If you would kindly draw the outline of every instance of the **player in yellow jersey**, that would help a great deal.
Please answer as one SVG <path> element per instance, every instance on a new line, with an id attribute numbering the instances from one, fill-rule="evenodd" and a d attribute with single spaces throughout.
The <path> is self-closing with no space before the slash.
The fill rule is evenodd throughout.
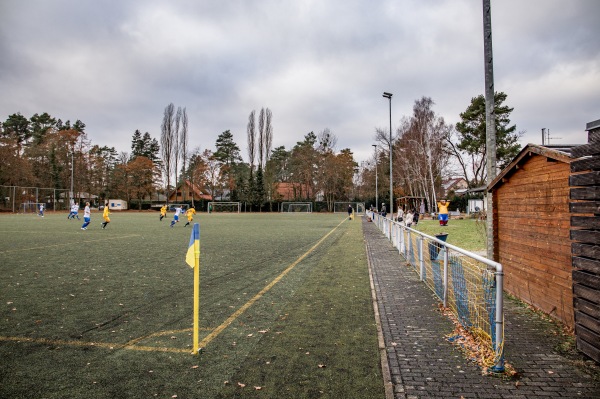
<path id="1" fill-rule="evenodd" d="M 109 222 L 110 224 L 109 211 L 109 203 L 107 202 L 105 202 L 105 204 L 103 212 L 103 217 L 104 221 L 102 224 L 102 229 L 105 229 L 108 224 Z"/>
<path id="2" fill-rule="evenodd" d="M 437 203 L 438 207 L 439 217 L 438 215 L 439 222 L 441 226 L 446 226 L 448 222 L 448 208 L 450 204 L 446 199 L 442 199 L 438 204 Z"/>
<path id="3" fill-rule="evenodd" d="M 188 222 L 183 226 L 185 227 L 190 224 L 193 220 L 193 216 L 197 213 L 196 212 L 193 206 L 186 211 L 186 215 L 188 219 Z"/>
<path id="4" fill-rule="evenodd" d="M 160 210 L 160 222 L 166 216 L 167 210 L 167 205 L 163 205 Z"/>

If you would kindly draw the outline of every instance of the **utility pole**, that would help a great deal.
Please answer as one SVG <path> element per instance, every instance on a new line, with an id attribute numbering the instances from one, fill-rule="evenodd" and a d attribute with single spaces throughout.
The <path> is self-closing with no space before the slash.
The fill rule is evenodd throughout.
<path id="1" fill-rule="evenodd" d="M 379 208 L 378 201 L 378 162 L 377 145 L 373 143 L 372 147 L 373 146 L 375 150 L 375 170 L 376 174 L 375 191 L 375 197 L 376 201 L 375 206 L 375 211 L 377 212 Z"/>
<path id="2" fill-rule="evenodd" d="M 484 44 L 485 86 L 486 114 L 486 135 L 487 169 L 487 186 L 495 179 L 497 170 L 496 165 L 496 132 L 494 108 L 495 108 L 495 96 L 493 70 L 492 34 L 491 19 L 491 0 L 483 0 Z M 503 351 L 499 344 L 504 342 L 503 331 L 503 313 L 502 272 L 501 271 L 494 277 L 499 281 L 498 286 L 499 292 L 496 292 L 496 304 L 500 310 L 495 316 L 495 324 L 492 328 L 497 332 L 493 343 L 496 353 L 500 355 L 498 362 L 491 368 L 492 372 L 501 373 L 505 371 Z M 487 237 L 487 257 L 491 260 L 495 260 L 494 235 L 494 206 L 492 192 L 487 192 L 487 215 L 486 219 Z"/>
<path id="3" fill-rule="evenodd" d="M 485 83 L 485 100 L 486 128 L 487 184 L 489 185 L 496 176 L 496 132 L 494 108 L 495 104 L 495 98 L 493 67 L 492 35 L 491 16 L 491 0 L 483 0 L 483 6 L 484 53 Z M 491 192 L 487 192 L 487 216 L 486 220 L 487 236 L 487 257 L 494 261 L 494 223 L 493 216 L 494 206 Z"/>

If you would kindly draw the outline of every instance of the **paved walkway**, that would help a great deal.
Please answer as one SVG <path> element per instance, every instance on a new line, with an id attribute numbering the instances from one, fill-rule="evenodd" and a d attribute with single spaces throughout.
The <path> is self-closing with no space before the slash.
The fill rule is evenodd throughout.
<path id="1" fill-rule="evenodd" d="M 560 337 L 551 334 L 548 322 L 511 300 L 505 300 L 505 357 L 519 372 L 517 379 L 507 380 L 497 377 L 483 376 L 479 367 L 465 359 L 459 351 L 444 338 L 453 331 L 453 324 L 438 311 L 438 301 L 413 270 L 406 266 L 398 252 L 373 223 L 368 222 L 363 218 L 363 228 L 371 270 L 390 376 L 393 384 L 393 395 L 388 383 L 388 398 L 547 398 L 600 398 L 600 384 L 573 364 L 578 361 L 581 365 L 584 357 L 569 359 L 557 353 L 553 348 L 560 343 Z"/>

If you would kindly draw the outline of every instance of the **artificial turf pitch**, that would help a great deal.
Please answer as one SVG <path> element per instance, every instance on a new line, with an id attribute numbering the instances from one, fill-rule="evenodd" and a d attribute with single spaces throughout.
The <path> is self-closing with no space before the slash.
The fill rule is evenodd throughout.
<path id="1" fill-rule="evenodd" d="M 361 220 L 349 221 L 341 214 L 200 214 L 194 219 L 201 227 L 200 324 L 201 355 L 192 355 L 193 270 L 184 263 L 191 227 L 184 228 L 185 219 L 169 229 L 170 217 L 160 222 L 158 213 L 113 212 L 107 230 L 100 229 L 101 215 L 96 212 L 87 231 L 80 230 L 82 221 L 67 220 L 66 213 L 48 214 L 43 218 L 32 215 L 0 215 L 0 398 L 233 398 L 383 398 L 384 392 Z"/>

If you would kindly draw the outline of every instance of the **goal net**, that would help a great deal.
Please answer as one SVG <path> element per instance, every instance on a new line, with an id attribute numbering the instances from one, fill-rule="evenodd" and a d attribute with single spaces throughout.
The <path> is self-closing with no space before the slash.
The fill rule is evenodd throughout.
<path id="1" fill-rule="evenodd" d="M 312 203 L 308 202 L 282 202 L 281 207 L 281 212 L 297 212 L 312 213 Z"/>
<path id="2" fill-rule="evenodd" d="M 334 205 L 334 213 L 347 213 L 348 211 L 348 207 L 351 206 L 356 214 L 361 214 L 365 213 L 365 206 L 364 202 L 335 202 Z"/>
<path id="3" fill-rule="evenodd" d="M 19 213 L 28 214 L 37 214 L 39 213 L 40 205 L 43 204 L 44 206 L 44 211 L 46 211 L 47 204 L 45 203 L 28 202 L 26 203 L 21 203 L 20 206 Z"/>
<path id="4" fill-rule="evenodd" d="M 208 202 L 208 213 L 218 212 L 221 213 L 241 213 L 241 202 Z"/>

